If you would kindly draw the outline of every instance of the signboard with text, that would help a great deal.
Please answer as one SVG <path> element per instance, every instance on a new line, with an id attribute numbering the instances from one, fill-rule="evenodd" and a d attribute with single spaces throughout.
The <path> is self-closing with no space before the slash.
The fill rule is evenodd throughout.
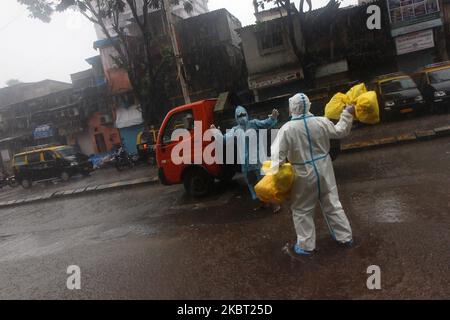
<path id="1" fill-rule="evenodd" d="M 395 38 L 396 47 L 397 55 L 402 55 L 408 53 L 422 50 L 434 47 L 434 43 L 433 32 L 432 30 L 426 30 L 403 35 Z"/>

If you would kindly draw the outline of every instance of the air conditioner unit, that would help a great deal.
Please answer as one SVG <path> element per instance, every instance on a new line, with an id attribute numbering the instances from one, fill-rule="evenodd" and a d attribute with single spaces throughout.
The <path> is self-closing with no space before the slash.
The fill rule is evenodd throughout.
<path id="1" fill-rule="evenodd" d="M 105 114 L 100 116 L 100 122 L 103 126 L 104 125 L 112 124 L 113 122 L 112 116 L 107 114 Z"/>

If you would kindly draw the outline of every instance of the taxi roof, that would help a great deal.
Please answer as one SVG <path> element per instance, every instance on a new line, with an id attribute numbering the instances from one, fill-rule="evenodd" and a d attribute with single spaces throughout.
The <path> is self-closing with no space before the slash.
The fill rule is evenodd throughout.
<path id="1" fill-rule="evenodd" d="M 379 84 L 386 82 L 399 79 L 406 78 L 410 78 L 410 76 L 406 75 L 398 75 L 396 76 L 388 77 L 381 79 L 376 80 L 376 82 L 381 83 Z"/>
<path id="2" fill-rule="evenodd" d="M 63 145 L 60 145 L 56 146 L 42 147 L 31 150 L 26 151 L 15 154 L 14 157 L 21 156 L 33 153 L 35 152 L 48 151 L 48 150 L 53 151 L 57 149 L 60 149 L 65 147 L 69 147 L 71 146 Z"/>
<path id="3" fill-rule="evenodd" d="M 445 69 L 449 69 L 450 68 L 450 64 L 443 66 L 426 67 L 423 68 L 418 71 L 418 73 L 422 72 L 426 72 L 427 73 L 436 71 Z"/>

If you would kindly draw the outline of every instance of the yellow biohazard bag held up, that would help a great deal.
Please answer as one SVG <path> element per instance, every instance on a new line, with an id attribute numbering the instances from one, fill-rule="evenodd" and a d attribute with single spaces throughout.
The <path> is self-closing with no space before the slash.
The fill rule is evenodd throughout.
<path id="1" fill-rule="evenodd" d="M 376 94 L 373 90 L 368 92 L 364 83 L 360 83 L 360 84 L 353 86 L 346 94 L 340 93 L 335 94 L 325 108 L 325 116 L 330 119 L 339 120 L 340 117 L 347 104 L 355 106 L 355 118 L 362 123 L 369 124 L 375 124 L 380 122 L 378 99 Z"/>
<path id="2" fill-rule="evenodd" d="M 325 116 L 329 119 L 339 120 L 340 117 L 347 103 L 348 99 L 347 95 L 339 92 L 334 95 L 330 101 L 325 107 Z"/>
<path id="3" fill-rule="evenodd" d="M 364 83 L 360 83 L 360 84 L 353 86 L 347 93 L 347 103 L 350 104 L 355 105 L 357 101 L 358 97 L 367 92 L 367 89 Z"/>
<path id="4" fill-rule="evenodd" d="M 375 91 L 369 91 L 359 96 L 356 103 L 355 109 L 355 113 L 356 119 L 362 123 L 369 124 L 375 124 L 380 122 L 379 107 L 377 96 Z"/>
<path id="5" fill-rule="evenodd" d="M 294 169 L 291 164 L 284 164 L 279 167 L 278 171 L 274 173 L 270 173 L 269 170 L 271 166 L 271 161 L 264 161 L 262 168 L 263 172 L 267 174 L 258 182 L 258 183 L 255 187 L 256 194 L 261 201 L 268 203 L 281 204 L 289 197 L 294 180 L 295 176 Z"/>

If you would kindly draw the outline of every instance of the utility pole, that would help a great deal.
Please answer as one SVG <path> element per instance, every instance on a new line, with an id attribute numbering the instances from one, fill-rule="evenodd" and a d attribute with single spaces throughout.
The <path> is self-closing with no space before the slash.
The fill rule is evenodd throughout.
<path id="1" fill-rule="evenodd" d="M 163 0 L 163 10 L 165 11 L 166 17 L 168 24 L 169 32 L 176 61 L 177 67 L 178 77 L 180 81 L 180 84 L 184 98 L 185 104 L 191 103 L 189 92 L 186 82 L 183 62 L 178 45 L 173 19 L 171 8 L 169 0 Z"/>

